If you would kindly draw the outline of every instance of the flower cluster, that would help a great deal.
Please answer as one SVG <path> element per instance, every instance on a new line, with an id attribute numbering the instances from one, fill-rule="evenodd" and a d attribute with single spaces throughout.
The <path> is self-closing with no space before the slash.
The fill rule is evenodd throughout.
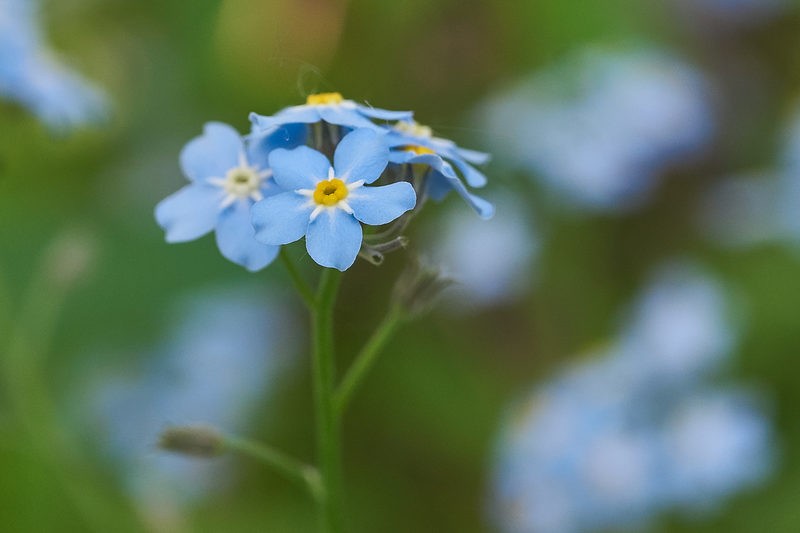
<path id="1" fill-rule="evenodd" d="M 657 514 L 673 510 L 693 517 L 718 509 L 735 493 L 763 482 L 774 469 L 776 459 L 772 424 L 758 392 L 737 384 L 718 385 L 715 379 L 734 349 L 736 325 L 729 317 L 723 287 L 696 267 L 678 263 L 659 272 L 636 302 L 617 339 L 593 358 L 565 370 L 521 401 L 510 415 L 500 442 L 495 469 L 492 510 L 500 532 L 528 533 L 646 530 Z"/>
<path id="2" fill-rule="evenodd" d="M 453 190 L 484 219 L 493 216 L 494 206 L 470 192 L 470 187 L 484 187 L 487 178 L 474 166 L 488 162 L 489 155 L 457 147 L 452 141 L 434 137 L 430 128 L 414 123 L 411 112 L 388 111 L 358 104 L 335 93 L 309 95 L 306 104 L 289 107 L 269 117 L 251 113 L 252 130 L 244 137 L 227 124 L 207 123 L 203 135 L 187 143 L 180 156 L 181 168 L 191 183 L 158 204 L 155 215 L 169 242 L 191 241 L 215 230 L 219 251 L 228 259 L 253 271 L 266 267 L 277 255 L 280 247 L 305 237 L 308 254 L 321 266 L 346 271 L 359 255 L 378 262 L 385 253 L 405 245 L 401 234 L 413 212 L 419 209 L 427 198 L 438 201 Z M 390 225 L 380 232 L 365 227 Z"/>

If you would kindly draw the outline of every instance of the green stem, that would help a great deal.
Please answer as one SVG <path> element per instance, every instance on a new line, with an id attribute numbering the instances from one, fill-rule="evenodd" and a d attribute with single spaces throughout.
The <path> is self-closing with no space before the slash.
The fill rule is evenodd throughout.
<path id="1" fill-rule="evenodd" d="M 340 430 L 333 403 L 334 379 L 333 310 L 341 276 L 340 272 L 325 268 L 322 273 L 317 293 L 316 305 L 312 313 L 313 339 L 313 350 L 312 367 L 316 422 L 318 456 L 324 489 L 324 498 L 322 502 L 321 523 L 323 531 L 331 533 L 341 532 L 343 528 L 341 502 L 340 479 Z"/>
<path id="2" fill-rule="evenodd" d="M 315 501 L 321 501 L 323 497 L 322 481 L 319 473 L 315 467 L 304 463 L 282 452 L 267 445 L 231 435 L 224 435 L 224 448 L 229 451 L 245 455 L 260 461 L 276 471 L 290 481 L 297 483 L 304 488 L 308 490 Z"/>
<path id="3" fill-rule="evenodd" d="M 314 309 L 316 302 L 313 292 L 292 261 L 287 252 L 285 247 L 281 247 L 279 254 L 283 264 L 290 276 L 295 287 L 306 305 L 310 309 Z"/>
<path id="4" fill-rule="evenodd" d="M 404 314 L 397 306 L 393 306 L 389 311 L 355 359 L 336 391 L 334 401 L 335 411 L 338 418 L 342 417 L 350 400 L 364 379 L 376 362 L 378 357 L 388 342 L 403 322 Z"/>

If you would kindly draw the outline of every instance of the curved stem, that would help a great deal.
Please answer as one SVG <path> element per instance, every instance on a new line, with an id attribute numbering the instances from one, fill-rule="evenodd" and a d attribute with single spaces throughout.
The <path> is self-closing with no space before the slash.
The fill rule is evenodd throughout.
<path id="1" fill-rule="evenodd" d="M 313 341 L 312 372 L 316 415 L 318 459 L 320 464 L 324 491 L 321 518 L 323 531 L 334 533 L 343 531 L 340 483 L 340 430 L 333 403 L 334 381 L 333 310 L 342 273 L 332 269 L 324 269 L 319 283 L 315 306 L 312 313 Z"/>
<path id="2" fill-rule="evenodd" d="M 304 463 L 278 450 L 267 445 L 232 435 L 225 435 L 223 445 L 226 450 L 248 456 L 260 461 L 282 475 L 287 479 L 298 484 L 309 491 L 312 497 L 317 501 L 321 501 L 323 497 L 322 481 L 319 473 L 315 467 Z"/>
<path id="3" fill-rule="evenodd" d="M 310 309 L 314 309 L 316 302 L 315 297 L 310 287 L 298 270 L 286 251 L 286 248 L 282 246 L 279 253 L 280 258 L 283 264 L 290 276 L 295 287 L 306 305 Z"/>
<path id="4" fill-rule="evenodd" d="M 350 400 L 365 377 L 374 365 L 378 357 L 388 342 L 403 322 L 403 313 L 397 306 L 393 306 L 389 311 L 360 352 L 337 388 L 334 400 L 334 406 L 337 417 L 341 418 Z"/>

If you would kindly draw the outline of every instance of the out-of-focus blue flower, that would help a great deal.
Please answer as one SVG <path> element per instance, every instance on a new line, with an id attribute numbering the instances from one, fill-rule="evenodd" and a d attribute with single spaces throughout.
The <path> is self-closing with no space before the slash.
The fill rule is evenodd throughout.
<path id="1" fill-rule="evenodd" d="M 783 144 L 776 168 L 741 174 L 721 180 L 711 187 L 699 204 L 698 221 L 701 230 L 714 244 L 739 248 L 744 248 L 772 242 L 787 244 L 797 247 L 800 242 L 800 218 L 797 214 L 797 207 L 800 203 L 800 107 L 789 117 L 788 124 L 783 136 Z"/>
<path id="2" fill-rule="evenodd" d="M 641 50 L 620 53 L 590 48 L 574 57 L 492 97 L 482 110 L 487 142 L 504 160 L 529 171 L 559 198 L 580 208 L 598 210 L 616 210 L 634 207 L 645 200 L 667 167 L 699 152 L 709 143 L 714 128 L 708 84 L 702 73 L 664 52 Z"/>
<path id="3" fill-rule="evenodd" d="M 666 463 L 671 473 L 667 488 L 674 503 L 689 512 L 709 512 L 720 506 L 723 500 L 743 488 L 753 486 L 765 480 L 772 470 L 775 458 L 772 448 L 772 430 L 760 407 L 757 398 L 742 391 L 732 390 L 711 390 L 701 392 L 684 400 L 672 413 L 665 427 L 664 450 L 667 455 Z"/>
<path id="4" fill-rule="evenodd" d="M 48 48 L 40 28 L 38 17 L 38 3 L 34 0 L 0 0 L 0 95 L 28 108 L 50 127 L 60 131 L 103 119 L 107 112 L 107 99 L 100 90 L 60 62 Z"/>
<path id="5" fill-rule="evenodd" d="M 407 136 L 401 141 L 395 129 L 395 133 L 391 133 L 386 137 L 392 147 L 390 152 L 389 161 L 394 164 L 401 165 L 421 165 L 430 169 L 425 178 L 425 195 L 436 201 L 441 201 L 451 191 L 455 190 L 482 219 L 490 219 L 495 214 L 494 206 L 485 200 L 471 193 L 458 176 L 450 163 L 444 160 L 441 155 L 427 146 L 414 144 L 417 140 Z M 459 149 L 453 145 L 448 145 L 446 140 L 436 138 L 435 142 L 444 146 L 443 152 L 452 155 Z M 427 144 L 435 144 L 431 136 Z M 424 129 L 424 127 L 416 125 L 415 129 Z M 410 128 L 407 123 L 401 122 L 406 128 Z M 463 159 L 462 164 L 469 166 Z"/>
<path id="6" fill-rule="evenodd" d="M 304 146 L 291 150 L 278 149 L 272 152 L 269 158 L 276 182 L 286 191 L 258 202 L 253 208 L 252 221 L 259 241 L 272 245 L 288 244 L 305 236 L 308 253 L 319 265 L 344 271 L 353 264 L 360 249 L 363 235 L 361 224 L 380 225 L 390 222 L 414 207 L 416 200 L 414 189 L 409 182 L 400 182 L 378 187 L 365 187 L 380 177 L 388 163 L 388 149 L 382 136 L 369 129 L 360 128 L 346 135 L 335 150 L 333 166 L 324 154 Z"/>
<path id="7" fill-rule="evenodd" d="M 544 384 L 512 412 L 500 440 L 492 496 L 492 516 L 502 531 L 513 533 L 563 533 L 646 528 L 657 513 L 675 509 L 690 516 L 719 507 L 730 495 L 764 481 L 775 462 L 770 423 L 753 395 L 742 389 L 709 389 L 702 379 L 728 355 L 733 344 L 719 286 L 694 268 L 671 266 L 657 275 L 634 307 L 634 316 L 622 329 L 620 341 Z"/>
<path id="8" fill-rule="evenodd" d="M 338 93 L 321 93 L 308 96 L 306 104 L 286 108 L 271 116 L 263 116 L 252 112 L 250 118 L 255 129 L 262 131 L 268 131 L 275 127 L 290 124 L 312 124 L 322 121 L 347 128 L 371 128 L 380 132 L 380 128 L 373 123 L 371 119 L 386 120 L 399 120 L 410 119 L 414 113 L 407 111 L 392 111 L 370 107 L 345 99 Z"/>
<path id="9" fill-rule="evenodd" d="M 278 130 L 268 141 L 245 142 L 236 130 L 222 123 L 207 123 L 203 134 L 189 142 L 181 152 L 180 161 L 183 172 L 191 183 L 159 203 L 155 211 L 156 220 L 165 231 L 167 242 L 182 242 L 194 240 L 215 229 L 218 248 L 224 257 L 252 271 L 260 270 L 272 262 L 279 251 L 279 246 L 264 244 L 255 240 L 250 218 L 251 206 L 262 198 L 282 192 L 271 178 L 272 172 L 268 166 L 269 149 L 284 144 L 285 132 Z"/>
<path id="10" fill-rule="evenodd" d="M 232 472 L 226 458 L 198 460 L 157 451 L 156 446 L 159 434 L 170 425 L 210 424 L 225 432 L 240 433 L 247 431 L 247 423 L 268 395 L 282 369 L 289 360 L 286 356 L 297 349 L 295 329 L 278 297 L 266 298 L 249 287 L 238 289 L 217 289 L 193 295 L 177 306 L 173 315 L 174 327 L 165 342 L 153 352 L 139 372 L 126 367 L 98 374 L 97 386 L 84 387 L 89 408 L 79 411 L 92 413 L 92 419 L 110 460 L 118 467 L 126 487 L 147 513 L 158 513 L 224 488 Z"/>
<path id="11" fill-rule="evenodd" d="M 448 212 L 429 237 L 426 246 L 435 260 L 456 283 L 451 291 L 457 304 L 451 308 L 463 311 L 475 305 L 484 306 L 512 301 L 521 298 L 527 293 L 536 277 L 534 263 L 540 249 L 540 237 L 526 207 L 511 196 L 498 196 L 499 214 L 488 222 L 477 219 L 469 213 L 460 210 Z"/>
<path id="12" fill-rule="evenodd" d="M 620 356 L 631 372 L 637 373 L 636 378 L 652 391 L 659 386 L 684 386 L 696 383 L 718 368 L 730 353 L 736 339 L 732 319 L 728 314 L 728 305 L 722 287 L 712 278 L 691 264 L 673 263 L 661 268 L 653 277 L 636 302 L 630 315 L 619 336 Z"/>

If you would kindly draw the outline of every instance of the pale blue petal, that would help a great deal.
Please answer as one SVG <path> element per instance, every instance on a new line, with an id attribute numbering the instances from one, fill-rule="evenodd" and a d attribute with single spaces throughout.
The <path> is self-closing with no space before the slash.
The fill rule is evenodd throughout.
<path id="1" fill-rule="evenodd" d="M 271 129 L 277 126 L 288 124 L 307 124 L 319 122 L 321 118 L 318 107 L 302 105 L 285 108 L 273 116 L 265 116 L 251 113 L 249 117 L 254 126 L 260 130 L 266 130 Z"/>
<path id="2" fill-rule="evenodd" d="M 251 202 L 241 200 L 236 202 L 220 214 L 216 230 L 216 239 L 218 247 L 223 256 L 235 263 L 253 272 L 263 269 L 273 261 L 279 252 L 280 246 L 264 244 L 255 240 L 255 232 L 250 220 Z"/>
<path id="3" fill-rule="evenodd" d="M 318 112 L 320 117 L 327 122 L 333 124 L 353 128 L 364 128 L 377 129 L 378 127 L 369 120 L 361 115 L 356 108 L 352 108 L 339 105 L 323 105 L 318 107 Z"/>
<path id="4" fill-rule="evenodd" d="M 319 265 L 343 271 L 347 269 L 354 263 L 360 249 L 363 235 L 361 225 L 354 217 L 339 209 L 330 209 L 323 212 L 313 221 L 309 224 L 306 239 L 306 245 L 309 254 Z"/>
<path id="5" fill-rule="evenodd" d="M 198 238 L 213 230 L 216 224 L 221 204 L 224 194 L 220 189 L 199 184 L 192 184 L 186 186 L 163 200 L 156 206 L 155 215 L 157 222 L 166 231 L 166 239 L 169 243 L 190 241 Z"/>
<path id="6" fill-rule="evenodd" d="M 327 157 L 321 153 L 306 146 L 302 146 L 292 150 L 278 149 L 271 152 L 269 156 L 269 162 L 273 172 L 273 176 L 278 185 L 287 190 L 308 189 L 314 189 L 318 182 L 327 178 L 331 165 Z"/>
<path id="7" fill-rule="evenodd" d="M 363 223 L 371 225 L 382 225 L 394 220 L 407 211 L 413 209 L 416 203 L 416 193 L 409 182 L 398 182 L 389 185 L 376 187 L 362 187 L 352 192 L 347 198 L 347 202 L 353 210 L 355 217 Z"/>
<path id="8" fill-rule="evenodd" d="M 308 199 L 293 192 L 286 192 L 268 197 L 253 205 L 251 209 L 251 221 L 255 229 L 255 238 L 262 243 L 274 245 L 287 244 L 300 239 L 306 232 L 313 207 L 308 205 Z"/>
<path id="9" fill-rule="evenodd" d="M 494 206 L 487 201 L 475 195 L 471 194 L 463 183 L 454 173 L 451 166 L 445 163 L 442 168 L 445 172 L 435 172 L 431 174 L 427 186 L 427 193 L 433 200 L 438 201 L 442 200 L 451 190 L 455 190 L 481 218 L 488 220 L 494 216 L 495 210 Z"/>
<path id="10" fill-rule="evenodd" d="M 346 182 L 351 183 L 363 179 L 365 183 L 371 183 L 378 179 L 388 163 L 389 150 L 384 141 L 383 136 L 367 129 L 358 129 L 346 135 L 337 146 L 334 156 L 334 166 L 337 176 Z"/>
<path id="11" fill-rule="evenodd" d="M 185 175 L 192 181 L 202 181 L 211 177 L 223 178 L 228 170 L 239 165 L 239 156 L 244 147 L 240 134 L 232 127 L 222 123 L 212 122 L 205 125 L 203 135 L 195 138 L 185 145 L 180 154 L 180 165 Z"/>
<path id="12" fill-rule="evenodd" d="M 361 114 L 374 119 L 395 121 L 400 120 L 411 120 L 413 116 L 413 111 L 393 111 L 370 107 L 363 105 L 359 105 L 358 108 Z"/>
<path id="13" fill-rule="evenodd" d="M 453 157 L 451 153 L 444 156 L 451 160 L 454 165 L 461 171 L 468 185 L 472 187 L 482 187 L 486 185 L 487 179 L 485 175 L 477 170 L 469 164 L 459 157 Z"/>
<path id="14" fill-rule="evenodd" d="M 487 163 L 491 159 L 491 155 L 487 153 L 472 150 L 459 147 L 456 147 L 454 150 L 461 158 L 470 163 L 480 165 Z"/>
<path id="15" fill-rule="evenodd" d="M 307 126 L 302 124 L 291 124 L 287 125 L 277 126 L 270 130 L 266 131 L 255 131 L 246 137 L 246 144 L 249 164 L 261 170 L 269 168 L 268 156 L 271 151 L 278 148 L 291 149 L 295 148 L 304 144 L 307 134 Z"/>

